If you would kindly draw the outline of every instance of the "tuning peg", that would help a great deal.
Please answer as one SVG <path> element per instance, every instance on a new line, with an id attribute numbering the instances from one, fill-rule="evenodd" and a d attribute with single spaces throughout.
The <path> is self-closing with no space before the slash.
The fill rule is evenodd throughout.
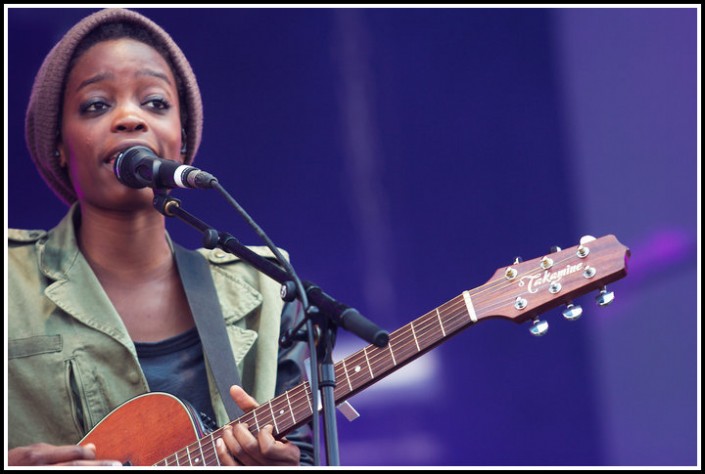
<path id="1" fill-rule="evenodd" d="M 590 235 L 584 235 L 584 236 L 580 238 L 580 244 L 584 244 L 583 245 L 592 241 L 596 240 L 596 238 L 594 236 Z"/>
<path id="2" fill-rule="evenodd" d="M 548 322 L 537 318 L 533 320 L 533 323 L 530 329 L 531 334 L 535 336 L 542 336 L 547 332 L 548 328 Z"/>
<path id="3" fill-rule="evenodd" d="M 560 246 L 551 246 L 550 249 L 550 253 L 556 253 L 561 251 L 562 250 Z"/>
<path id="4" fill-rule="evenodd" d="M 522 262 L 523 262 L 523 258 L 519 256 L 518 256 L 514 258 L 513 264 L 518 264 Z"/>
<path id="5" fill-rule="evenodd" d="M 605 306 L 610 304 L 614 299 L 614 292 L 610 291 L 607 291 L 606 286 L 601 288 L 600 292 L 596 298 L 597 304 L 600 306 Z"/>
<path id="6" fill-rule="evenodd" d="M 574 321 L 580 318 L 582 314 L 582 308 L 580 305 L 576 305 L 571 302 L 569 302 L 566 307 L 561 314 L 565 317 L 564 318 L 570 321 Z"/>

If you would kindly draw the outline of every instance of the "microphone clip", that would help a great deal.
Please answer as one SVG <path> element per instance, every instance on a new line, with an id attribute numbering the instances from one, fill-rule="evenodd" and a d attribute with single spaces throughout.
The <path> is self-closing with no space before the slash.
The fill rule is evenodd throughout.
<path id="1" fill-rule="evenodd" d="M 158 187 L 153 189 L 154 192 L 153 207 L 166 217 L 173 217 L 176 215 L 174 211 L 182 205 L 180 200 L 169 195 L 166 188 Z"/>

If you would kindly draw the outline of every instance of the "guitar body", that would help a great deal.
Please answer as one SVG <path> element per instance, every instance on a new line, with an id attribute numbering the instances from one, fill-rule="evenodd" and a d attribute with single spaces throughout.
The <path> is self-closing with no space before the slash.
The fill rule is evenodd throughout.
<path id="1" fill-rule="evenodd" d="M 200 421 L 188 406 L 172 395 L 158 392 L 152 392 L 133 398 L 117 408 L 103 419 L 80 441 L 80 445 L 95 443 L 97 459 L 117 460 L 126 465 L 154 465 L 180 449 L 196 441 L 204 435 Z"/>

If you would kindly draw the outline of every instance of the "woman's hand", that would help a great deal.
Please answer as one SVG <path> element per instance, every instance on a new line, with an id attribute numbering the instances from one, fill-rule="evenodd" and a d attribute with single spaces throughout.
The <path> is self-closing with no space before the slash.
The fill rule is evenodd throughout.
<path id="1" fill-rule="evenodd" d="M 252 466 L 287 465 L 294 466 L 299 465 L 300 451 L 298 447 L 284 438 L 278 440 L 273 437 L 273 429 L 271 425 L 264 426 L 255 436 L 250 432 L 246 423 L 242 423 L 224 427 L 221 438 L 216 441 L 216 448 L 222 465 L 243 465 Z M 233 385 L 230 389 L 230 395 L 240 408 L 246 412 L 256 408 L 259 404 L 239 386 Z"/>
<path id="2" fill-rule="evenodd" d="M 20 465 L 24 466 L 37 465 L 93 466 L 121 466 L 121 462 L 114 460 L 95 460 L 96 456 L 95 445 L 89 443 L 85 446 L 73 445 L 67 445 L 57 446 L 44 443 L 39 443 L 11 449 L 8 452 L 8 465 Z"/>

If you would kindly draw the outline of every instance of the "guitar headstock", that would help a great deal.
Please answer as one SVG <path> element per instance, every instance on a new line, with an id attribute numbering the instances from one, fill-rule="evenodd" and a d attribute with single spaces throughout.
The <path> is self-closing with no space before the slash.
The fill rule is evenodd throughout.
<path id="1" fill-rule="evenodd" d="M 535 319 L 538 315 L 558 306 L 565 305 L 564 316 L 568 319 L 577 319 L 583 310 L 572 303 L 573 299 L 594 290 L 601 290 L 597 298 L 599 306 L 609 304 L 615 296 L 606 290 L 606 284 L 625 277 L 628 269 L 626 263 L 630 253 L 629 249 L 620 243 L 614 235 L 607 235 L 596 239 L 590 236 L 582 237 L 581 243 L 572 247 L 556 251 L 528 261 L 518 262 L 497 270 L 493 276 L 473 298 L 483 300 L 482 310 L 478 312 L 477 318 L 503 317 L 521 323 L 531 319 L 535 322 L 531 329 L 533 334 L 542 335 L 547 328 L 547 323 Z"/>

